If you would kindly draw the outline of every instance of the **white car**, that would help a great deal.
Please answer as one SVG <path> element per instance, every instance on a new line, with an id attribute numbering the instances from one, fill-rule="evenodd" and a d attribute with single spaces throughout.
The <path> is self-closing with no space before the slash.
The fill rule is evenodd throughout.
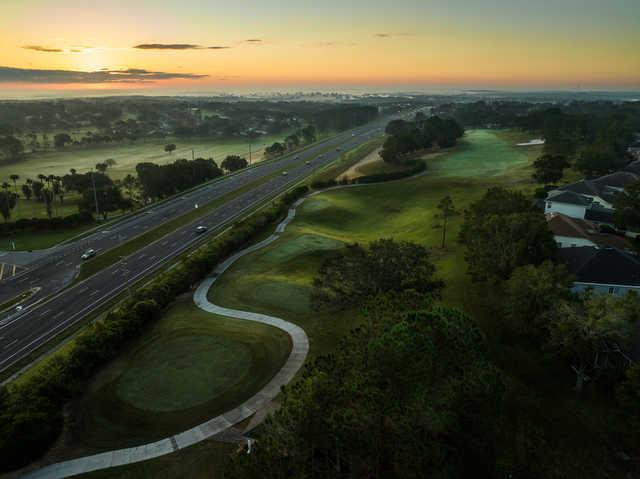
<path id="1" fill-rule="evenodd" d="M 308 160 L 306 161 L 305 162 L 306 165 L 310 165 L 312 163 Z"/>
<path id="2" fill-rule="evenodd" d="M 288 174 L 288 172 L 287 171 L 283 171 L 282 174 L 282 176 L 287 176 Z"/>
<path id="3" fill-rule="evenodd" d="M 81 255 L 81 259 L 84 260 L 90 259 L 96 255 L 96 251 L 93 249 L 88 249 Z"/>
<path id="4" fill-rule="evenodd" d="M 203 233 L 207 231 L 209 229 L 205 226 L 197 226 L 196 231 L 198 233 Z"/>

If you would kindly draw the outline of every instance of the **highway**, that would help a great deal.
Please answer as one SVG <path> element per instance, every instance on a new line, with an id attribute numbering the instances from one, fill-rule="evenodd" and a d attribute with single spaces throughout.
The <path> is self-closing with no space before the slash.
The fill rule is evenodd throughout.
<path id="1" fill-rule="evenodd" d="M 128 241 L 184 214 L 194 209 L 195 205 L 204 206 L 276 172 L 283 168 L 290 168 L 296 164 L 312 159 L 320 152 L 329 147 L 335 147 L 351 137 L 351 133 L 343 133 L 331 139 L 313 146 L 297 155 L 292 155 L 273 162 L 259 163 L 252 167 L 209 183 L 202 187 L 168 200 L 101 229 L 92 234 L 70 243 L 52 248 L 42 257 L 27 265 L 26 271 L 16 277 L 10 277 L 0 281 L 0 304 L 10 300 L 26 290 L 36 287 L 40 287 L 37 293 L 23 303 L 26 307 L 60 290 L 74 279 L 80 264 L 82 252 L 89 248 L 97 250 L 99 254 Z M 0 322 L 4 318 L 0 314 Z"/>
<path id="2" fill-rule="evenodd" d="M 7 286 L 17 292 L 35 286 L 43 287 L 38 297 L 21 311 L 12 311 L 0 317 L 0 372 L 27 356 L 58 334 L 115 297 L 125 289 L 166 266 L 168 262 L 212 235 L 223 226 L 307 177 L 314 171 L 334 161 L 344 152 L 357 147 L 375 136 L 381 135 L 385 123 L 378 122 L 342 134 L 293 156 L 245 170 L 241 174 L 235 175 L 161 204 L 156 207 L 114 225 L 57 251 L 53 259 L 46 258 L 33 265 L 29 272 L 0 284 L 4 296 Z M 194 221 L 181 227 L 85 280 L 63 289 L 74 277 L 81 251 L 89 247 L 103 251 L 183 214 L 193 208 L 195 203 L 204 204 L 283 169 L 287 169 L 288 175 L 277 174 L 253 188 L 238 195 Z M 195 232 L 198 225 L 206 226 L 209 230 L 204 234 Z M 319 154 L 329 149 L 323 156 Z M 336 151 L 338 145 L 342 151 Z"/>

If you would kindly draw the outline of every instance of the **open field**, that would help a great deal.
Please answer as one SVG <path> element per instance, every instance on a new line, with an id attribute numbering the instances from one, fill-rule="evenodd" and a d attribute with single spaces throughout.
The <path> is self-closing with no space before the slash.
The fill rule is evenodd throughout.
<path id="1" fill-rule="evenodd" d="M 93 451 L 129 446 L 150 441 L 187 429 L 231 408 L 253 394 L 271 379 L 287 358 L 291 345 L 287 334 L 269 326 L 219 317 L 197 309 L 189 297 L 178 301 L 139 339 L 135 340 L 118 359 L 105 368 L 94 378 L 85 396 L 72 405 L 71 410 L 76 411 L 65 445 L 58 449 L 59 459 Z"/>
<path id="2" fill-rule="evenodd" d="M 250 147 L 254 161 L 261 159 L 264 146 L 283 139 L 286 133 L 251 139 L 216 140 L 198 139 L 181 139 L 173 138 L 146 140 L 121 144 L 86 147 L 70 147 L 59 151 L 37 152 L 27 155 L 26 159 L 17 163 L 6 165 L 0 165 L 0 181 L 8 181 L 11 174 L 19 174 L 22 179 L 34 178 L 39 174 L 48 175 L 52 174 L 61 176 L 68 173 L 71 168 L 75 168 L 79 174 L 88 172 L 98 163 L 110 158 L 118 162 L 109 172 L 109 176 L 116 179 L 135 173 L 135 164 L 142 162 L 150 162 L 162 164 L 181 158 L 191 159 L 193 153 L 195 157 L 213 158 L 218 163 L 228 155 L 239 154 L 248 157 Z M 178 148 L 171 154 L 164 152 L 164 146 L 173 142 Z"/>

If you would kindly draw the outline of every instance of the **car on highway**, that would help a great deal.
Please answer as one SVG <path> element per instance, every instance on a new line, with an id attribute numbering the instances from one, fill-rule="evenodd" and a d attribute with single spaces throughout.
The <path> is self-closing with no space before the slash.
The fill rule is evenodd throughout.
<path id="1" fill-rule="evenodd" d="M 299 160 L 300 158 L 301 157 L 297 155 L 296 157 L 295 155 L 295 160 Z"/>
<path id="2" fill-rule="evenodd" d="M 282 176 L 287 176 L 288 174 L 288 172 L 287 171 L 283 171 L 282 174 Z"/>
<path id="3" fill-rule="evenodd" d="M 203 226 L 201 225 L 196 227 L 196 233 L 203 233 L 207 231 L 209 229 L 205 226 Z"/>
<path id="4" fill-rule="evenodd" d="M 336 149 L 337 152 L 340 152 L 341 150 L 340 146 L 339 148 L 338 146 Z"/>
<path id="5" fill-rule="evenodd" d="M 310 165 L 312 163 L 308 160 L 306 161 L 305 162 L 306 165 Z"/>
<path id="6" fill-rule="evenodd" d="M 84 260 L 90 259 L 96 255 L 96 251 L 93 249 L 88 249 L 81 255 L 81 259 Z"/>

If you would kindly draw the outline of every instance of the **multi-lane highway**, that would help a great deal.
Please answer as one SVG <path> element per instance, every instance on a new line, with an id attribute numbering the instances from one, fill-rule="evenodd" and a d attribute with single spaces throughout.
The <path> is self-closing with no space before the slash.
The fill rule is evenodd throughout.
<path id="1" fill-rule="evenodd" d="M 283 168 L 287 168 L 315 157 L 321 151 L 329 147 L 342 144 L 351 134 L 345 133 L 313 147 L 299 154 L 299 158 L 293 155 L 278 161 L 262 163 L 233 175 L 228 176 L 188 193 L 171 199 L 114 224 L 107 226 L 88 236 L 68 244 L 55 247 L 33 262 L 27 265 L 27 270 L 18 276 L 5 278 L 0 284 L 0 305 L 28 289 L 35 287 L 42 288 L 23 305 L 31 304 L 58 291 L 64 286 L 72 281 L 81 262 L 80 256 L 85 249 L 92 248 L 102 253 L 158 226 L 174 219 L 194 209 L 196 205 L 203 206 L 224 196 L 272 174 Z"/>
<path id="2" fill-rule="evenodd" d="M 0 372 L 14 364 L 139 280 L 164 267 L 166 263 L 201 241 L 224 225 L 310 175 L 315 170 L 335 160 L 342 153 L 335 150 L 339 146 L 343 152 L 357 147 L 376 135 L 382 135 L 383 123 L 376 123 L 343 134 L 289 158 L 255 167 L 167 202 L 96 233 L 82 240 L 59 249 L 52 258 L 45 258 L 31 266 L 31 270 L 16 278 L 0 283 L 0 289 L 13 288 L 14 294 L 30 287 L 41 286 L 40 300 L 16 311 L 0 316 Z M 262 178 L 266 179 L 249 190 L 241 193 L 191 223 L 181 227 L 85 280 L 60 291 L 58 291 L 72 279 L 82 250 L 88 247 L 103 250 L 110 248 L 187 212 L 197 203 L 205 204 Z M 195 231 L 198 225 L 207 226 L 208 232 L 204 234 Z M 47 299 L 42 297 L 56 291 L 60 292 Z M 288 174 L 274 174 L 285 168 Z"/>

